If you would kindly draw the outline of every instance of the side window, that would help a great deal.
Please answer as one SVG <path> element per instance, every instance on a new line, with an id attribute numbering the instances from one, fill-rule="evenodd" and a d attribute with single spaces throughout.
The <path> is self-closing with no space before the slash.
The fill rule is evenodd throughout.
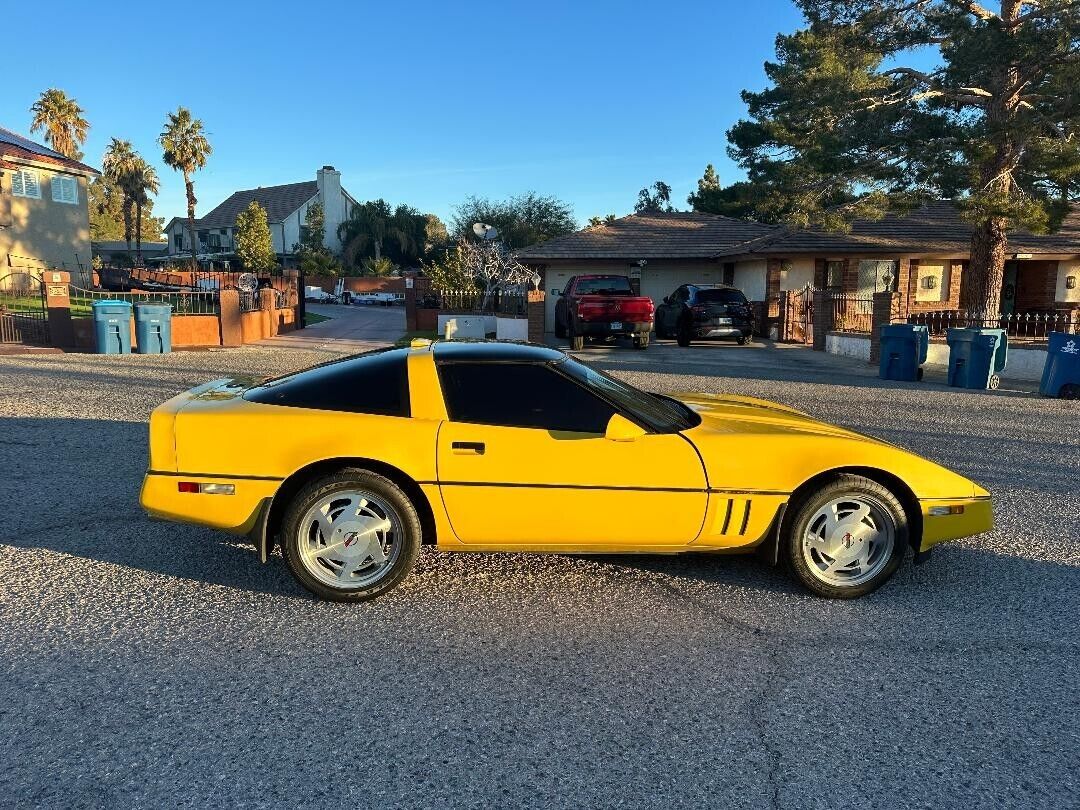
<path id="1" fill-rule="evenodd" d="M 677 303 L 684 303 L 688 301 L 689 297 L 689 291 L 687 287 L 683 286 L 677 290 L 675 295 L 675 299 Z"/>
<path id="2" fill-rule="evenodd" d="M 407 367 L 407 349 L 372 352 L 319 366 L 269 382 L 251 389 L 244 395 L 245 399 L 259 403 L 321 410 L 408 417 L 411 413 Z"/>
<path id="3" fill-rule="evenodd" d="M 449 416 L 452 421 L 501 426 L 602 434 L 615 411 L 613 407 L 545 364 L 481 363 L 444 363 L 437 368 Z"/>

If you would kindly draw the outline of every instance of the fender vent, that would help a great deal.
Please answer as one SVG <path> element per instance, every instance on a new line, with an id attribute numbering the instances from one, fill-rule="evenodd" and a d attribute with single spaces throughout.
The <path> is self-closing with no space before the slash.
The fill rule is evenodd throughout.
<path id="1" fill-rule="evenodd" d="M 720 535 L 742 536 L 746 533 L 750 518 L 752 501 L 747 498 L 730 498 L 724 503 L 719 505 L 717 513 L 721 520 Z"/>

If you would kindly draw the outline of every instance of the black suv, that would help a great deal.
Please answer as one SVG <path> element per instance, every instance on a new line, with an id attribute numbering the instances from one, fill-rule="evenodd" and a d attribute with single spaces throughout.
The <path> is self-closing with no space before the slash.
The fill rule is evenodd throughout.
<path id="1" fill-rule="evenodd" d="M 752 307 L 741 290 L 727 285 L 683 285 L 670 295 L 657 308 L 655 314 L 655 329 L 657 339 L 675 337 L 681 347 L 689 346 L 693 339 L 734 338 L 741 345 L 747 343 L 753 334 L 754 320 Z"/>

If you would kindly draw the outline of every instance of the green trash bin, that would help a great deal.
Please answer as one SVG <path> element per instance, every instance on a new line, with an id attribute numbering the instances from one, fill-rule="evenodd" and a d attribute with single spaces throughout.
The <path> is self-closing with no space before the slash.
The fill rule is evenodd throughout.
<path id="1" fill-rule="evenodd" d="M 134 305 L 136 336 L 136 351 L 141 354 L 162 354 L 171 352 L 171 305 L 154 303 L 138 303 Z"/>
<path id="2" fill-rule="evenodd" d="M 104 354 L 131 354 L 132 335 L 131 330 L 132 304 L 126 301 L 110 300 L 100 300 L 93 303 L 92 307 L 97 353 Z"/>

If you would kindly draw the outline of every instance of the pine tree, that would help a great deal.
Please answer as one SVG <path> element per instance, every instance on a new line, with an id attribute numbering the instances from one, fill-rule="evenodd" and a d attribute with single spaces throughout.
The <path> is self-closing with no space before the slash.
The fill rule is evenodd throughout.
<path id="1" fill-rule="evenodd" d="M 273 247 L 266 210 L 254 199 L 237 217 L 236 224 L 235 249 L 246 271 L 254 273 L 267 273 L 277 265 L 277 259 Z"/>

